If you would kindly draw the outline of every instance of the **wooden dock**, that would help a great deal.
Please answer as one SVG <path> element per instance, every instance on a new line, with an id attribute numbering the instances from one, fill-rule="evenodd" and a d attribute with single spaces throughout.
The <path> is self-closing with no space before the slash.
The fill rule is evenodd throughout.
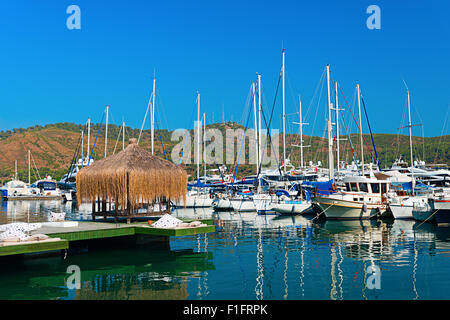
<path id="1" fill-rule="evenodd" d="M 118 240 L 122 237 L 128 237 L 132 236 L 141 237 L 145 237 L 149 240 L 164 240 L 168 242 L 170 236 L 188 236 L 213 232 L 216 231 L 211 219 L 205 220 L 198 220 L 207 225 L 205 226 L 186 228 L 173 228 L 169 229 L 163 228 L 155 228 L 143 222 L 131 223 L 132 224 L 120 223 L 96 222 L 78 222 L 78 226 L 74 227 L 54 227 L 45 225 L 38 229 L 31 232 L 31 235 L 40 234 L 47 234 L 51 239 L 37 241 L 9 243 L 4 243 L 0 244 L 0 256 L 8 256 L 33 253 L 40 253 L 50 251 L 69 249 L 71 245 L 78 241 L 110 239 L 116 238 Z M 189 222 L 193 220 L 188 220 L 184 222 Z"/>

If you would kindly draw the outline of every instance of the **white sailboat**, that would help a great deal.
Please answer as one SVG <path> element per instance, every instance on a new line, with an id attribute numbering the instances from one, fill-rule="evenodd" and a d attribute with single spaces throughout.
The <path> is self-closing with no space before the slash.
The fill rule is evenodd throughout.
<path id="1" fill-rule="evenodd" d="M 415 190 L 414 165 L 412 143 L 412 125 L 411 121 L 410 100 L 410 93 L 407 87 L 407 96 L 408 118 L 409 137 L 410 145 L 411 172 L 412 189 L 411 194 L 402 195 L 394 194 L 389 197 L 389 207 L 395 219 L 413 219 L 413 209 L 415 204 L 423 203 L 423 204 L 428 202 L 428 198 L 426 194 L 419 196 L 415 194 Z M 418 217 L 420 212 L 417 212 Z"/>

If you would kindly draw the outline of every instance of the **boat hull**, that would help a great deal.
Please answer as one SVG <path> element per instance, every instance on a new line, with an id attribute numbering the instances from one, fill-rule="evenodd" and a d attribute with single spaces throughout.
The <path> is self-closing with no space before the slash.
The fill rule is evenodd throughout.
<path id="1" fill-rule="evenodd" d="M 433 212 L 432 210 L 417 210 L 413 209 L 413 218 L 418 221 L 435 221 L 435 216 L 430 216 L 434 213 Z"/>
<path id="2" fill-rule="evenodd" d="M 233 207 L 231 203 L 228 199 L 217 199 L 213 201 L 212 206 L 215 212 L 216 211 L 233 211 Z"/>
<path id="3" fill-rule="evenodd" d="M 252 200 L 250 199 L 230 199 L 230 201 L 232 205 L 234 211 L 241 212 L 249 212 L 256 211 L 256 208 Z"/>
<path id="4" fill-rule="evenodd" d="M 389 206 L 392 213 L 395 219 L 413 219 L 413 205 L 397 204 L 390 204 Z"/>
<path id="5" fill-rule="evenodd" d="M 450 226 L 450 200 L 444 199 L 446 200 L 438 200 L 434 199 L 435 219 L 438 226 Z"/>
<path id="6" fill-rule="evenodd" d="M 204 208 L 211 207 L 212 205 L 213 199 L 211 199 L 209 195 L 194 195 L 192 196 L 187 196 L 185 202 L 181 200 L 175 204 L 176 207 L 181 208 Z"/>
<path id="7" fill-rule="evenodd" d="M 277 213 L 273 210 L 273 203 L 274 199 L 269 195 L 258 195 L 253 198 L 253 202 L 256 210 L 259 214 L 273 214 Z"/>
<path id="8" fill-rule="evenodd" d="M 281 214 L 287 215 L 291 215 L 302 214 L 311 211 L 311 203 L 304 202 L 302 203 L 286 203 L 274 204 L 273 206 L 273 210 Z"/>
<path id="9" fill-rule="evenodd" d="M 355 202 L 325 197 L 320 197 L 315 199 L 315 202 L 320 208 L 325 215 L 327 219 L 368 219 L 375 218 L 386 210 L 385 206 L 380 204 L 365 204 L 361 202 Z"/>

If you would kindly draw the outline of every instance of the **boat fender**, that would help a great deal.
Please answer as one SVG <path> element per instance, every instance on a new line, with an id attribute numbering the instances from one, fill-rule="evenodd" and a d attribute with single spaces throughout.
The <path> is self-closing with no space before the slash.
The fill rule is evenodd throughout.
<path id="1" fill-rule="evenodd" d="M 363 212 L 367 212 L 367 205 L 365 204 L 364 203 L 362 208 Z"/>

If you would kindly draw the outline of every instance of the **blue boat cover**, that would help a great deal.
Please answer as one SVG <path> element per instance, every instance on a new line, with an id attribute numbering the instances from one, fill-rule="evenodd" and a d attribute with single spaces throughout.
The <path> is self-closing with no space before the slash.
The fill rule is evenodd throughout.
<path id="1" fill-rule="evenodd" d="M 279 196 L 284 195 L 288 197 L 290 196 L 289 192 L 285 191 L 287 190 L 280 189 L 276 189 L 278 190 L 275 190 L 277 196 Z"/>
<path id="2" fill-rule="evenodd" d="M 306 181 L 302 182 L 301 186 L 304 188 L 312 189 L 309 191 L 315 192 L 319 194 L 325 195 L 329 195 L 336 192 L 332 188 L 333 182 L 334 184 L 334 179 L 330 179 L 332 180 L 322 182 L 312 181 Z"/>

